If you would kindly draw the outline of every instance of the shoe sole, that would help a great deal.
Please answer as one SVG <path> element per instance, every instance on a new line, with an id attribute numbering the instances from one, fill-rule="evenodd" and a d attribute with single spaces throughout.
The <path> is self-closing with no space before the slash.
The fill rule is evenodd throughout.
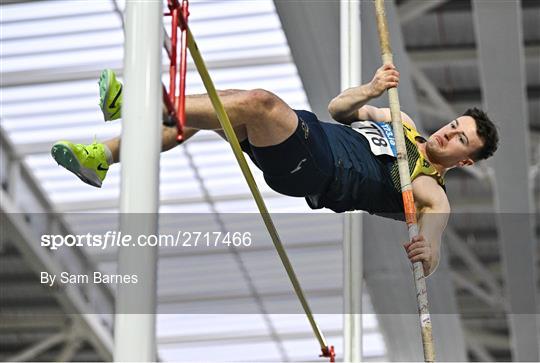
<path id="1" fill-rule="evenodd" d="M 103 97 L 100 97 L 100 107 L 104 116 L 104 121 L 113 121 L 113 119 L 119 111 L 120 109 L 117 110 L 112 114 L 108 112 L 107 107 L 107 102 L 109 95 L 110 85 L 113 75 L 111 70 L 107 69 L 101 72 L 99 80 L 100 96 L 103 91 Z"/>
<path id="2" fill-rule="evenodd" d="M 79 162 L 77 158 L 70 148 L 64 145 L 60 144 L 54 144 L 51 150 L 51 154 L 57 163 L 74 174 L 80 179 L 84 182 L 95 187 L 101 188 L 102 183 L 96 173 L 91 169 L 82 166 Z"/>

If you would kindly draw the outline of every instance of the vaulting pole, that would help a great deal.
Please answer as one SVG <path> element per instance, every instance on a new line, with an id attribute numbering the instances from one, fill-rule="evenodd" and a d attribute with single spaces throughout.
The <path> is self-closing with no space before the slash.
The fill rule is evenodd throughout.
<path id="1" fill-rule="evenodd" d="M 414 200 L 404 136 L 397 88 L 392 88 L 388 90 L 393 130 L 396 142 L 398 163 L 401 186 L 405 215 L 410 240 L 419 234 L 416 216 L 416 211 Z M 420 317 L 421 331 L 425 362 L 434 362 L 435 358 L 435 353 L 432 332 L 432 325 L 428 305 L 427 291 L 426 286 L 422 263 L 417 261 L 413 266 L 418 308 Z M 385 11 L 384 0 L 375 0 L 377 23 L 383 64 L 393 63 L 393 57 L 390 44 L 390 40 Z"/>

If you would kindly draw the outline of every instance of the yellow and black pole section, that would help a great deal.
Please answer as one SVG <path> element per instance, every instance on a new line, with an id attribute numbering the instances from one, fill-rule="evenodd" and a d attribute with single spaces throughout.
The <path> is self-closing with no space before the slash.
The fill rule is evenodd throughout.
<path id="1" fill-rule="evenodd" d="M 390 88 L 388 91 L 392 122 L 393 129 L 396 143 L 399 172 L 405 215 L 410 240 L 419 234 L 414 201 L 408 161 L 402 123 L 398 92 L 397 88 Z M 425 362 L 435 362 L 435 352 L 432 333 L 432 325 L 428 305 L 428 299 L 423 267 L 421 262 L 415 262 L 413 266 L 414 277 L 421 328 L 421 332 Z M 385 9 L 384 0 L 375 0 L 376 14 L 382 58 L 383 64 L 393 63 L 393 57 L 390 44 L 390 40 Z"/>

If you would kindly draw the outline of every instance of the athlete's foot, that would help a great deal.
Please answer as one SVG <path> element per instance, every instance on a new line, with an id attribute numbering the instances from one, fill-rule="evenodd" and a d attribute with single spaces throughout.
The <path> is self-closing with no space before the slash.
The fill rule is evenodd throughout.
<path id="1" fill-rule="evenodd" d="M 105 145 L 97 142 L 89 145 L 78 144 L 74 144 L 68 141 L 59 141 L 52 146 L 51 153 L 57 163 L 73 173 L 84 182 L 95 187 L 101 187 L 103 181 L 107 173 L 109 167 L 105 150 Z"/>
<path id="2" fill-rule="evenodd" d="M 100 100 L 99 105 L 103 113 L 105 121 L 110 121 L 115 120 L 121 117 L 122 93 L 122 82 L 117 81 L 115 73 L 110 69 L 106 69 L 101 72 L 99 80 L 99 84 Z"/>

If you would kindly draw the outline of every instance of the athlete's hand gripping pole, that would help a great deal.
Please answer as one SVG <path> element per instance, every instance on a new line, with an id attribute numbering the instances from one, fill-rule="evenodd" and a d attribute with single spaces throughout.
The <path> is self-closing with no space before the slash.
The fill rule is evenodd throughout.
<path id="1" fill-rule="evenodd" d="M 194 62 L 202 80 L 220 123 L 230 144 L 237 161 L 249 187 L 264 222 L 272 239 L 274 245 L 291 282 L 295 292 L 302 306 L 320 346 L 322 352 L 321 356 L 330 358 L 330 362 L 335 362 L 334 346 L 328 346 L 322 333 L 315 321 L 313 314 L 302 289 L 274 224 L 268 211 L 241 149 L 239 142 L 209 74 L 206 66 L 191 32 L 186 25 L 187 33 L 187 44 Z"/>
<path id="2" fill-rule="evenodd" d="M 392 122 L 397 147 L 399 172 L 405 215 L 410 240 L 418 235 L 418 228 L 408 161 L 403 130 L 398 93 L 397 88 L 390 88 L 388 91 Z M 426 286 L 422 263 L 417 261 L 413 266 L 418 308 L 421 326 L 421 331 L 425 362 L 434 362 L 435 358 L 435 354 L 432 333 L 432 325 L 429 311 Z M 385 11 L 384 0 L 375 0 L 377 23 L 383 64 L 393 63 L 393 59 Z"/>

